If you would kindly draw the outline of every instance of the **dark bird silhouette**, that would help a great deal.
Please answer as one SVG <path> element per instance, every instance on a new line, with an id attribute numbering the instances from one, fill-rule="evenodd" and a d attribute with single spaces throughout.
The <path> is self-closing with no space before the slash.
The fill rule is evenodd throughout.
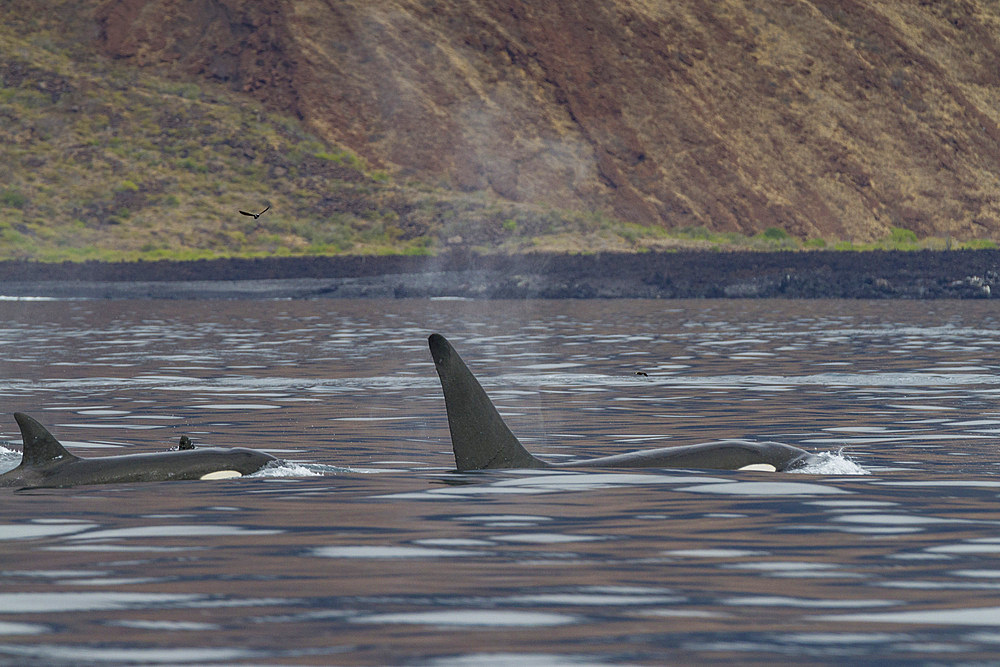
<path id="1" fill-rule="evenodd" d="M 244 215 L 253 217 L 256 220 L 270 208 L 269 204 L 266 208 L 259 213 L 254 213 L 241 210 L 239 212 Z"/>

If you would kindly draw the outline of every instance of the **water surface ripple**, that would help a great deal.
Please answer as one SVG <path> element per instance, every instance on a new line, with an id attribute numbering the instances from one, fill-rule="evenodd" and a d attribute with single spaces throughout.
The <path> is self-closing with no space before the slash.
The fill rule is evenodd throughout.
<path id="1" fill-rule="evenodd" d="M 990 662 L 1000 646 L 1000 494 L 998 321 L 990 302 L 734 301 L 524 301 L 514 302 L 321 300 L 260 302 L 0 302 L 0 470 L 17 465 L 19 437 L 10 412 L 29 411 L 81 456 L 164 450 L 184 434 L 200 445 L 257 446 L 286 461 L 257 475 L 236 480 L 0 491 L 0 664 L 508 664 L 958 662 Z M 434 330 L 451 338 L 529 449 L 550 461 L 730 438 L 779 441 L 824 454 L 828 466 L 801 474 L 682 470 L 453 472 L 444 407 L 425 339 Z"/>

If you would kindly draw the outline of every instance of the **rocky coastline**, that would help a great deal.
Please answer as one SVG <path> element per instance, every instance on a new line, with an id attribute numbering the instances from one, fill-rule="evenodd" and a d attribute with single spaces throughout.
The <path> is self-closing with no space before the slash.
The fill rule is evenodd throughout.
<path id="1" fill-rule="evenodd" d="M 432 257 L 420 256 L 295 257 L 106 263 L 93 262 L 50 264 L 22 261 L 0 262 L 0 298 L 179 299 L 362 298 L 473 298 L 478 299 L 587 298 L 838 298 L 883 299 L 990 298 L 1000 283 L 1000 250 L 963 250 L 959 251 L 783 252 L 736 252 L 692 251 L 628 254 L 611 253 L 584 255 L 554 254 L 495 255 L 455 252 Z"/>

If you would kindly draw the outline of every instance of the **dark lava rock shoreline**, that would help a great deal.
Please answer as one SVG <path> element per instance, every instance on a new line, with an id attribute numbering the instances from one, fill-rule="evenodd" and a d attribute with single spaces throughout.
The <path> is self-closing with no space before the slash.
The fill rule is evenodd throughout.
<path id="1" fill-rule="evenodd" d="M 690 251 L 631 254 L 609 253 L 587 255 L 539 254 L 501 256 L 456 252 L 434 257 L 388 256 L 269 258 L 107 263 L 94 262 L 50 264 L 16 261 L 0 262 L 0 297 L 104 298 L 115 299 L 141 298 L 405 298 L 454 297 L 496 299 L 556 298 L 848 298 L 884 299 L 989 298 L 1000 283 L 1000 250 L 963 250 L 959 251 L 781 252 L 740 252 Z"/>

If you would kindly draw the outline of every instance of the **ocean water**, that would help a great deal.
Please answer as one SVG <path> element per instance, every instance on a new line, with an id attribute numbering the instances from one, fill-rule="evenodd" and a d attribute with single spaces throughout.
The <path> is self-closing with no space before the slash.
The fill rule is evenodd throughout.
<path id="1" fill-rule="evenodd" d="M 159 664 L 411 664 L 415 665 L 689 663 L 796 664 L 990 662 L 1000 649 L 1000 321 L 991 302 L 756 301 L 9 301 L 0 301 L 0 470 L 19 462 L 19 436 L 11 412 L 30 412 L 79 456 L 165 450 L 186 434 L 197 444 L 259 447 L 283 460 L 253 476 L 228 480 L 0 491 L 0 664 L 52 665 Z M 823 454 L 822 464 L 794 474 L 666 469 L 454 472 L 442 395 L 425 342 L 432 331 L 449 336 L 529 450 L 551 461 L 731 438 L 780 441 Z"/>

